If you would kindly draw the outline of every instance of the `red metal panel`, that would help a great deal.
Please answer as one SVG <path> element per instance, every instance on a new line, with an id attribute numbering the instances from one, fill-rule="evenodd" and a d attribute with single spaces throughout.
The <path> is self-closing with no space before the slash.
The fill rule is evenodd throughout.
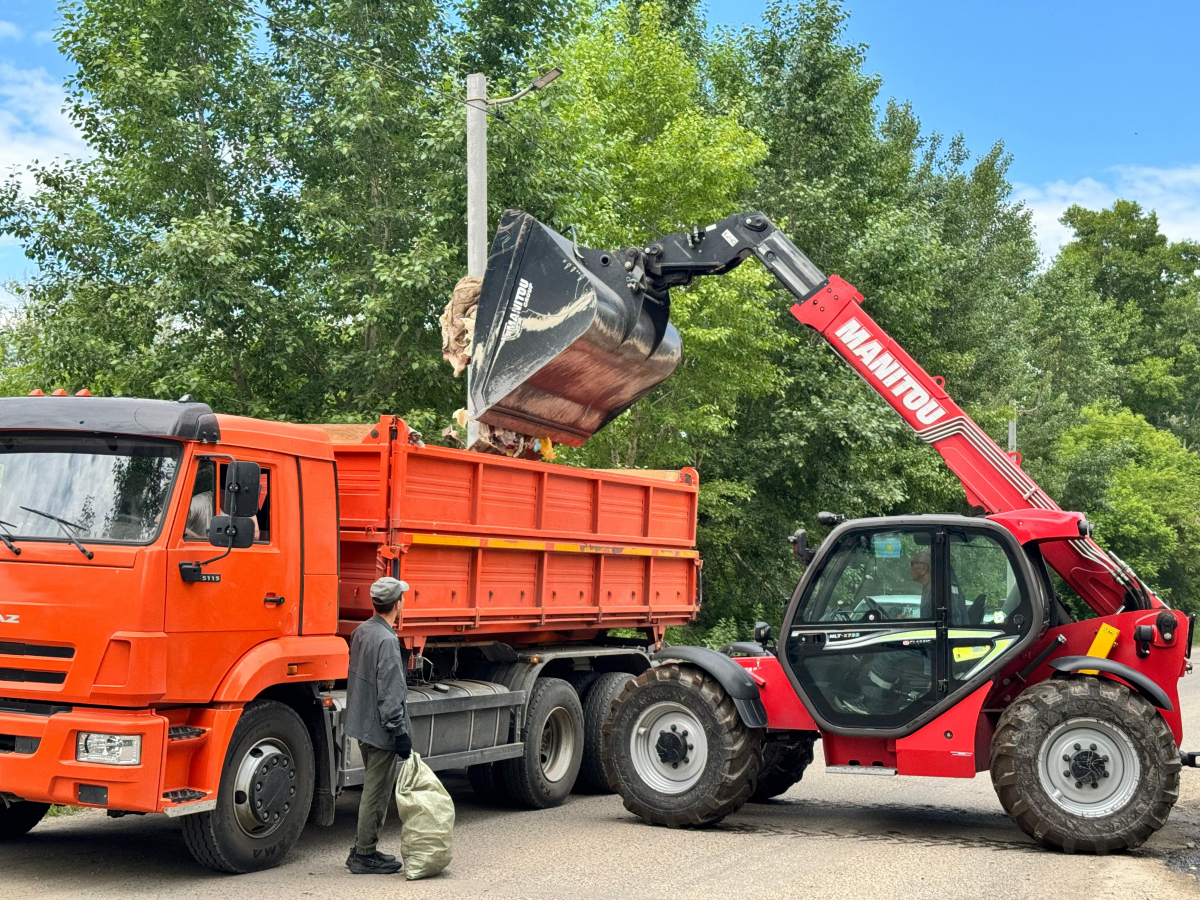
<path id="1" fill-rule="evenodd" d="M 601 607 L 607 609 L 611 607 L 622 608 L 645 606 L 645 558 L 634 557 L 611 556 L 605 559 L 603 578 L 601 585 Z"/>
<path id="2" fill-rule="evenodd" d="M 825 756 L 826 765 L 854 765 L 870 767 L 896 768 L 897 763 L 895 751 L 890 746 L 895 742 L 882 738 L 849 737 L 826 732 L 821 734 L 821 742 Z"/>
<path id="3" fill-rule="evenodd" d="M 549 555 L 545 585 L 547 596 L 543 604 L 548 610 L 557 607 L 596 607 L 595 594 L 595 560 L 592 555 L 579 553 L 558 553 Z"/>
<path id="4" fill-rule="evenodd" d="M 911 735 L 895 740 L 898 774 L 946 777 L 973 778 L 977 770 L 975 755 L 977 729 L 983 704 L 992 686 L 990 682 Z"/>
<path id="5" fill-rule="evenodd" d="M 481 482 L 479 508 L 479 524 L 489 526 L 513 527 L 536 530 L 540 473 L 530 470 L 516 469 L 509 467 L 484 467 Z"/>
<path id="6" fill-rule="evenodd" d="M 608 482 L 603 485 L 600 504 L 598 530 L 600 534 L 637 538 L 644 537 L 649 487 L 644 485 L 634 485 L 617 482 Z"/>
<path id="7" fill-rule="evenodd" d="M 650 489 L 649 537 L 654 538 L 665 538 L 689 540 L 694 539 L 695 514 L 694 507 L 695 495 L 674 490 L 667 490 L 656 487 Z"/>
<path id="8" fill-rule="evenodd" d="M 790 730 L 817 731 L 818 727 L 792 687 L 782 669 L 777 657 L 773 655 L 758 657 L 737 657 L 733 660 L 746 668 L 758 686 L 768 720 L 768 728 L 772 730 Z"/>
<path id="9" fill-rule="evenodd" d="M 547 531 L 569 534 L 594 534 L 594 481 L 580 477 L 551 474 L 547 477 L 543 519 L 543 527 Z"/>
<path id="10" fill-rule="evenodd" d="M 473 458 L 451 458 L 408 452 L 407 470 L 401 490 L 400 507 L 393 509 L 392 526 L 417 530 L 421 529 L 454 531 L 454 525 L 474 524 L 471 517 L 476 468 Z"/>

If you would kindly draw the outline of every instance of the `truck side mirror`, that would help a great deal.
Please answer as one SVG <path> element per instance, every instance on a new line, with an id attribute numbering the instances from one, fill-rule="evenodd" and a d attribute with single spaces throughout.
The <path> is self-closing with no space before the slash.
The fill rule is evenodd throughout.
<path id="1" fill-rule="evenodd" d="M 806 530 L 801 528 L 797 530 L 787 539 L 792 548 L 793 554 L 805 565 L 809 564 L 815 555 L 815 551 L 808 547 L 807 535 Z"/>
<path id="2" fill-rule="evenodd" d="M 237 517 L 225 515 L 213 516 L 210 524 L 208 537 L 210 544 L 217 547 L 229 549 L 243 549 L 253 546 L 255 533 L 255 523 L 253 519 L 248 517 Z"/>
<path id="3" fill-rule="evenodd" d="M 759 621 L 755 623 L 753 634 L 753 640 L 765 648 L 771 636 L 771 627 L 766 621 Z"/>
<path id="4" fill-rule="evenodd" d="M 258 463 L 242 461 L 233 461 L 227 467 L 224 510 L 228 517 L 243 518 L 255 516 L 258 512 L 261 474 L 261 468 Z M 223 542 L 216 546 L 227 546 Z"/>

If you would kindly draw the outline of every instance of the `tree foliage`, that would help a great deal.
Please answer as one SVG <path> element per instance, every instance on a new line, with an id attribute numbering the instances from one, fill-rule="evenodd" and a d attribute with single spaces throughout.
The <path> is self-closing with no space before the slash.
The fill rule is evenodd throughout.
<path id="1" fill-rule="evenodd" d="M 881 81 L 864 70 L 864 48 L 844 40 L 845 10 L 834 0 L 770 0 L 761 26 L 710 31 L 693 0 L 472 0 L 266 1 L 253 8 L 210 0 L 68 0 L 57 41 L 75 65 L 68 106 L 95 156 L 34 167 L 31 193 L 14 176 L 0 190 L 0 232 L 17 237 L 39 269 L 0 328 L 0 392 L 23 393 L 34 387 L 165 397 L 190 393 L 223 411 L 294 420 L 361 420 L 396 412 L 434 434 L 463 403 L 464 389 L 440 360 L 437 315 L 465 263 L 464 74 L 484 70 L 495 95 L 515 91 L 553 64 L 566 74 L 489 121 L 489 217 L 519 207 L 591 246 L 616 248 L 744 209 L 764 209 L 826 271 L 837 271 L 861 289 L 874 316 L 998 439 L 1015 415 L 1026 466 L 1064 504 L 1090 513 L 1104 541 L 1184 607 L 1195 606 L 1200 365 L 1196 322 L 1199 244 L 1167 241 L 1153 214 L 1121 200 L 1111 210 L 1066 212 L 1076 238 L 1040 270 L 1028 212 L 1012 200 L 1003 145 L 973 155 L 962 139 L 925 132 L 910 105 L 883 99 Z M 675 293 L 671 316 L 684 337 L 684 363 L 671 379 L 565 461 L 574 464 L 699 468 L 708 641 L 744 636 L 754 618 L 776 619 L 798 575 L 784 538 L 823 507 L 854 515 L 966 509 L 961 488 L 942 463 L 829 349 L 789 317 L 790 298 L 753 264 Z"/>

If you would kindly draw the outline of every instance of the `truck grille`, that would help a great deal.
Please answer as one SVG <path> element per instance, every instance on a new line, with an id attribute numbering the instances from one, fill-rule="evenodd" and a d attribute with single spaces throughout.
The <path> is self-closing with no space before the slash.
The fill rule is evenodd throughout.
<path id="1" fill-rule="evenodd" d="M 63 684 L 67 673 L 10 668 L 0 668 L 0 681 L 51 684 Z"/>
<path id="2" fill-rule="evenodd" d="M 13 657 L 27 659 L 72 660 L 76 649 L 70 646 L 59 646 L 7 641 L 0 641 L 0 682 L 13 682 L 31 684 L 60 685 L 65 682 L 67 672 L 20 667 L 13 664 L 22 661 Z"/>
<path id="3" fill-rule="evenodd" d="M 0 641 L 0 654 L 4 655 L 70 659 L 74 657 L 75 648 L 68 646 L 53 646 Z"/>

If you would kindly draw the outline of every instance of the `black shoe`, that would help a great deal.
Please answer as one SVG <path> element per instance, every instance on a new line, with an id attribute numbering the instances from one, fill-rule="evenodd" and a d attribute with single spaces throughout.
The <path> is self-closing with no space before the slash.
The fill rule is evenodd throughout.
<path id="1" fill-rule="evenodd" d="M 347 866 L 352 874 L 393 874 L 402 870 L 402 863 L 393 857 L 376 852 L 369 856 L 362 856 L 353 851 L 347 861 Z"/>
<path id="2" fill-rule="evenodd" d="M 396 856 L 378 851 L 376 851 L 374 855 L 389 863 L 394 862 L 397 858 Z M 345 864 L 348 866 L 356 854 L 356 849 L 352 846 Z"/>

